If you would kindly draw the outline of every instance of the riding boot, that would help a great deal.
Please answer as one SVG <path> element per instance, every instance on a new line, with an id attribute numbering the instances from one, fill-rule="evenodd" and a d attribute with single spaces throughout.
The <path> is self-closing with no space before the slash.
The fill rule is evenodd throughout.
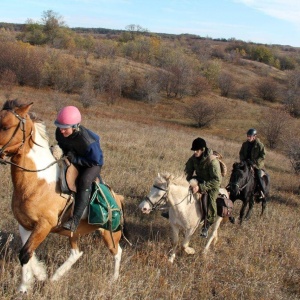
<path id="1" fill-rule="evenodd" d="M 76 193 L 75 198 L 75 203 L 73 216 L 69 218 L 69 220 L 65 222 L 62 226 L 64 229 L 74 232 L 76 231 L 79 224 L 84 211 L 87 206 L 89 202 L 90 193 L 91 189 L 87 189 L 85 190 L 80 190 Z"/>
<path id="2" fill-rule="evenodd" d="M 265 196 L 265 185 L 262 175 L 262 171 L 259 169 L 256 170 L 257 183 L 257 187 L 259 198 L 260 199 L 264 198 Z"/>
<path id="3" fill-rule="evenodd" d="M 205 192 L 205 194 L 202 194 L 201 197 L 203 212 L 204 223 L 201 231 L 200 236 L 207 238 L 208 233 L 208 229 L 210 225 L 210 224 L 207 219 L 208 213 L 208 196 Z"/>

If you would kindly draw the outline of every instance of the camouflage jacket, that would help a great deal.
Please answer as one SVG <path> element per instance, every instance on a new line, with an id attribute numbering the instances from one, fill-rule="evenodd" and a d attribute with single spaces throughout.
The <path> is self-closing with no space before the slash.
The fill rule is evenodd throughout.
<path id="1" fill-rule="evenodd" d="M 218 159 L 211 160 L 210 157 L 213 153 L 212 149 L 206 148 L 205 152 L 199 157 L 191 156 L 186 163 L 185 168 L 186 177 L 187 181 L 191 180 L 195 176 L 197 178 L 201 192 L 207 192 L 213 189 L 219 189 L 221 184 L 222 178 L 220 166 Z"/>
<path id="2" fill-rule="evenodd" d="M 251 151 L 251 158 L 248 158 L 247 155 L 248 147 L 250 142 L 248 141 L 247 141 L 243 143 L 239 153 L 240 159 L 241 161 L 245 161 L 245 160 L 249 159 L 258 167 L 256 168 L 260 169 L 264 167 L 265 154 L 266 155 L 264 144 L 257 138 L 256 139 L 253 143 L 255 143 L 254 144 Z"/>

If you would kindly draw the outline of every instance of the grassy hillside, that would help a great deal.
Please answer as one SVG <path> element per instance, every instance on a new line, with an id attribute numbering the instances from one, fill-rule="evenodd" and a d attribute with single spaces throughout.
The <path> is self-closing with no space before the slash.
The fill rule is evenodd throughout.
<path id="1" fill-rule="evenodd" d="M 271 177 L 271 193 L 266 215 L 260 219 L 261 206 L 255 204 L 253 217 L 242 225 L 227 223 L 222 224 L 219 233 L 219 241 L 206 258 L 201 255 L 205 242 L 199 235 L 200 229 L 193 236 L 191 244 L 197 251 L 192 257 L 181 252 L 172 266 L 167 259 L 171 243 L 168 223 L 157 211 L 147 216 L 142 215 L 137 206 L 147 194 L 158 172 L 168 171 L 181 176 L 186 161 L 191 155 L 190 147 L 193 139 L 200 136 L 207 140 L 208 146 L 223 154 L 230 173 L 231 166 L 238 158 L 238 152 L 247 129 L 258 124 L 258 117 L 266 107 L 255 103 L 222 98 L 211 92 L 210 97 L 216 101 L 227 101 L 224 117 L 211 127 L 204 129 L 191 128 L 181 114 L 182 107 L 194 99 L 190 98 L 176 100 L 165 99 L 155 105 L 121 98 L 113 105 L 109 105 L 99 96 L 97 103 L 87 108 L 82 108 L 77 95 L 59 93 L 44 89 L 38 90 L 26 87 L 18 87 L 11 90 L 11 98 L 17 98 L 26 102 L 34 102 L 33 110 L 46 123 L 51 143 L 54 143 L 54 120 L 60 107 L 71 104 L 79 107 L 83 116 L 82 124 L 90 128 L 100 135 L 105 158 L 105 165 L 102 173 L 105 180 L 118 192 L 124 195 L 126 203 L 125 212 L 132 248 L 123 242 L 124 248 L 120 279 L 113 285 L 111 279 L 113 269 L 112 258 L 97 234 L 81 238 L 81 249 L 85 254 L 59 283 L 35 283 L 33 291 L 25 298 L 32 299 L 135 299 L 300 299 L 299 217 L 300 209 L 298 190 L 299 180 L 291 170 L 289 159 L 280 151 L 267 150 L 266 167 Z M 0 196 L 1 200 L 0 241 L 0 299 L 19 299 L 16 289 L 20 281 L 21 269 L 17 256 L 21 247 L 16 223 L 10 209 L 12 190 L 8 166 L 2 165 L 0 169 L 1 183 Z M 51 234 L 37 251 L 38 257 L 45 262 L 50 277 L 69 255 L 67 239 Z M 236 202 L 233 214 L 237 217 L 241 202 Z M 1 104 L 5 99 L 4 91 L 0 91 Z M 223 181 L 223 186 L 227 185 L 229 178 L 228 174 Z"/>
<path id="2" fill-rule="evenodd" d="M 105 162 L 102 173 L 103 179 L 126 198 L 125 214 L 132 248 L 123 241 L 123 258 L 120 278 L 116 284 L 111 282 L 113 267 L 112 258 L 96 233 L 81 239 L 81 249 L 85 254 L 59 283 L 36 283 L 26 299 L 103 299 L 107 300 L 182 299 L 300 299 L 299 217 L 299 176 L 293 172 L 286 150 L 291 142 L 297 142 L 300 127 L 299 82 L 300 49 L 277 45 L 261 45 L 232 40 L 219 41 L 187 35 L 165 35 L 137 32 L 112 32 L 93 29 L 87 31 L 55 28 L 56 37 L 50 39 L 39 24 L 35 27 L 8 27 L 0 24 L 0 93 L 0 106 L 8 99 L 18 99 L 26 103 L 33 102 L 33 109 L 47 126 L 50 144 L 54 144 L 54 121 L 60 108 L 66 105 L 77 105 L 84 116 L 82 124 L 100 134 Z M 173 265 L 168 263 L 168 253 L 171 247 L 168 221 L 155 211 L 145 217 L 138 209 L 138 205 L 147 194 L 158 172 L 168 171 L 176 175 L 182 175 L 185 163 L 192 153 L 190 149 L 193 139 L 199 136 L 206 139 L 208 146 L 223 154 L 229 172 L 223 180 L 222 187 L 228 184 L 232 164 L 238 160 L 238 152 L 249 128 L 257 128 L 261 139 L 267 146 L 267 139 L 262 130 L 267 126 L 276 131 L 278 125 L 283 125 L 275 151 L 267 147 L 266 168 L 271 178 L 271 191 L 266 214 L 260 219 L 261 206 L 256 203 L 252 218 L 241 226 L 225 222 L 221 225 L 218 243 L 205 258 L 201 255 L 205 242 L 198 229 L 190 242 L 197 252 L 192 257 L 180 252 Z M 17 255 L 21 247 L 17 224 L 9 207 L 13 190 L 8 166 L 1 164 L 0 213 L 0 299 L 21 299 L 16 290 L 22 274 Z M 37 251 L 37 255 L 46 264 L 49 278 L 70 254 L 66 238 L 50 235 Z M 194 109 L 195 104 L 203 99 L 222 111 L 209 126 L 197 128 L 195 122 L 187 116 L 186 110 Z M 264 82 L 269 83 L 268 92 L 276 91 L 276 98 L 259 94 L 258 86 Z M 230 85 L 228 96 L 222 96 L 222 84 Z M 283 114 L 284 109 L 295 108 L 293 117 Z M 241 204 L 238 200 L 233 211 L 237 218 Z M 288 99 L 293 106 L 286 107 Z"/>

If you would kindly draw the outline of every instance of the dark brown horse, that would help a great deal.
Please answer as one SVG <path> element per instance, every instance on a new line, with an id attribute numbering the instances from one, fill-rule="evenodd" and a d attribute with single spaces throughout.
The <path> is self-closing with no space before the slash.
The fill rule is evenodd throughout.
<path id="1" fill-rule="evenodd" d="M 226 188 L 230 195 L 230 198 L 233 202 L 240 199 L 243 203 L 240 212 L 239 220 L 241 224 L 244 219 L 249 219 L 255 202 L 262 202 L 262 208 L 261 215 L 263 215 L 266 207 L 267 199 L 269 192 L 269 178 L 267 174 L 265 174 L 263 179 L 265 186 L 264 185 L 265 193 L 265 197 L 260 199 L 257 190 L 257 179 L 255 178 L 254 171 L 253 167 L 249 164 L 245 161 L 241 162 L 236 162 L 234 163 L 229 183 Z M 245 214 L 248 205 L 248 209 L 246 215 Z"/>
<path id="2" fill-rule="evenodd" d="M 58 226 L 59 217 L 65 208 L 67 199 L 61 196 L 59 183 L 59 168 L 49 148 L 48 138 L 44 124 L 35 119 L 29 112 L 32 104 L 24 105 L 14 100 L 6 102 L 0 112 L 0 154 L 1 162 L 11 164 L 11 176 L 13 184 L 12 209 L 14 216 L 19 224 L 19 229 L 23 245 L 19 255 L 19 259 L 22 266 L 22 280 L 19 289 L 23 293 L 29 289 L 35 276 L 39 281 L 47 278 L 45 267 L 35 256 L 35 251 L 50 233 L 56 233 L 69 237 L 71 252 L 69 257 L 61 267 L 56 271 L 51 280 L 57 280 L 68 271 L 83 253 L 78 249 L 78 240 L 80 236 L 97 230 L 101 232 L 106 245 L 114 257 L 115 262 L 114 273 L 114 279 L 118 279 L 122 250 L 119 244 L 121 236 L 121 230 L 112 233 L 89 224 L 86 219 L 82 220 L 76 232 L 72 235 L 67 231 Z M 115 195 L 116 200 L 120 208 L 122 207 L 123 196 Z M 69 217 L 67 213 L 63 220 Z"/>

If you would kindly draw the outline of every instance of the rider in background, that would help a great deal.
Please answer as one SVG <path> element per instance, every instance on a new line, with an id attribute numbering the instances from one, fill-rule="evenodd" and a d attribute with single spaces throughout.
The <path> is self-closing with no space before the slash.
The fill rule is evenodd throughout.
<path id="1" fill-rule="evenodd" d="M 100 145 L 100 137 L 96 134 L 80 124 L 81 120 L 81 114 L 77 107 L 73 106 L 66 106 L 60 110 L 54 123 L 57 127 L 55 134 L 58 144 L 71 163 L 77 168 L 79 174 L 76 183 L 77 191 L 75 197 L 75 203 L 73 216 L 61 226 L 65 229 L 74 232 L 77 228 L 84 211 L 88 204 L 90 195 L 92 182 L 98 177 L 100 177 L 100 173 L 103 162 L 103 154 Z"/>
<path id="2" fill-rule="evenodd" d="M 213 153 L 213 150 L 207 147 L 205 140 L 199 137 L 192 142 L 191 150 L 195 153 L 187 160 L 185 167 L 186 178 L 188 182 L 189 181 L 194 178 L 196 178 L 198 182 L 197 186 L 193 187 L 193 194 L 197 193 L 197 192 L 202 194 L 201 198 L 202 200 L 204 211 L 205 209 L 205 201 L 207 201 L 207 222 L 205 221 L 201 232 L 201 236 L 207 237 L 208 231 L 209 226 L 214 223 L 217 212 L 217 208 L 216 201 L 219 191 L 221 184 L 222 177 L 221 172 L 220 164 L 218 159 L 210 159 L 210 157 Z M 204 202 L 202 198 L 206 199 Z"/>
<path id="3" fill-rule="evenodd" d="M 264 198 L 265 194 L 264 186 L 262 176 L 262 170 L 261 170 L 264 166 L 265 154 L 266 156 L 264 144 L 257 138 L 257 131 L 253 128 L 252 128 L 247 131 L 247 139 L 248 140 L 243 143 L 239 153 L 240 159 L 240 161 L 245 161 L 253 167 L 255 172 L 255 176 L 257 180 L 260 196 L 260 198 Z"/>

